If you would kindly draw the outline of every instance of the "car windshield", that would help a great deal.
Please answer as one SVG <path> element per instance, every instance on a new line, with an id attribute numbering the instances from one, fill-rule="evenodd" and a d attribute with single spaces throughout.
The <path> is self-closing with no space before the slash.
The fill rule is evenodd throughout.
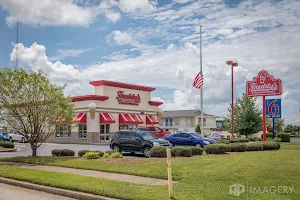
<path id="1" fill-rule="evenodd" d="M 147 140 L 153 140 L 158 138 L 149 132 L 145 131 L 141 131 L 137 133 L 144 139 Z"/>
<path id="2" fill-rule="evenodd" d="M 3 136 L 7 136 L 7 133 L 2 133 Z"/>
<path id="3" fill-rule="evenodd" d="M 203 138 L 200 134 L 196 133 L 189 133 L 192 137 L 197 138 Z"/>

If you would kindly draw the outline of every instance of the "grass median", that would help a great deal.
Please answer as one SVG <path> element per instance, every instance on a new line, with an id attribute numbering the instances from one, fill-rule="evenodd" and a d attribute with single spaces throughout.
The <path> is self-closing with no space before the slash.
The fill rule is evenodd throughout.
<path id="1" fill-rule="evenodd" d="M 299 185 L 300 179 L 300 144 L 282 144 L 282 149 L 277 151 L 245 152 L 222 155 L 208 155 L 196 156 L 188 158 L 177 158 L 172 160 L 172 166 L 173 176 L 179 180 L 173 187 L 175 199 L 193 199 L 197 200 L 206 199 L 257 199 L 268 200 L 266 199 L 298 200 L 300 195 L 300 189 Z M 113 172 L 133 174 L 142 176 L 157 177 L 167 177 L 166 159 L 159 160 L 143 159 L 143 161 L 125 162 L 108 162 L 100 160 L 88 160 L 69 158 L 8 158 L 0 160 L 11 161 L 16 161 L 35 164 L 54 165 Z M 26 169 L 17 169 L 18 173 L 10 173 L 11 178 L 27 177 L 27 181 L 35 181 L 39 180 L 41 184 L 51 184 L 56 187 L 64 184 L 63 187 L 72 187 L 76 190 L 81 189 L 80 182 L 91 185 L 98 184 L 96 188 L 98 192 L 101 191 L 101 195 L 118 194 L 118 198 L 124 199 L 128 198 L 135 199 L 165 199 L 167 194 L 167 186 L 143 186 L 125 183 L 117 183 L 107 180 L 104 185 L 96 183 L 93 178 L 91 183 L 88 182 L 89 178 L 78 176 L 74 176 L 76 181 L 72 183 L 73 175 L 68 175 L 65 182 L 61 179 L 55 180 L 55 178 L 48 180 L 48 178 L 42 179 L 45 173 L 51 176 L 52 172 L 42 172 L 38 170 L 32 170 L 33 177 L 18 172 Z M 251 193 L 247 190 L 239 196 L 235 197 L 229 194 L 229 187 L 234 184 L 240 184 L 246 187 L 260 189 Z M 292 193 L 283 193 L 283 191 L 274 191 L 274 189 L 285 186 L 293 187 Z M 9 171 L 9 167 L 1 166 L 0 177 Z M 141 190 L 139 194 L 134 193 L 136 189 Z M 78 180 L 78 185 L 73 186 Z M 269 191 L 263 191 L 266 187 Z M 130 194 L 125 192 L 132 190 Z M 108 189 L 113 187 L 114 190 Z M 120 190 L 121 192 L 114 191 Z"/>

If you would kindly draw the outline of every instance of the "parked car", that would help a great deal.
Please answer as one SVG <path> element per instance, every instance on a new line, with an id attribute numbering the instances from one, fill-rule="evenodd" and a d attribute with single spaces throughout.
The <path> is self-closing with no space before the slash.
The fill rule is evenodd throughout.
<path id="1" fill-rule="evenodd" d="M 167 131 L 164 130 L 158 127 L 152 126 L 140 126 L 136 128 L 138 129 L 136 130 L 141 131 L 147 131 L 151 133 L 157 137 L 160 138 L 164 138 L 166 134 L 167 135 L 171 135 L 171 132 Z"/>
<path id="2" fill-rule="evenodd" d="M 169 142 L 163 139 L 159 139 L 154 135 L 149 132 L 145 131 L 117 131 L 112 137 L 110 143 L 110 148 L 115 151 L 122 152 L 130 152 L 133 154 L 137 152 L 141 152 L 142 153 L 147 157 L 149 157 L 149 151 L 152 147 L 157 146 L 169 146 L 170 144 Z"/>
<path id="3" fill-rule="evenodd" d="M 203 137 L 199 134 L 195 132 L 179 132 L 181 133 L 176 133 L 172 135 L 168 135 L 164 138 L 169 141 L 172 146 L 178 146 L 176 145 L 187 146 L 199 146 L 203 148 L 206 145 L 215 143 L 214 142 L 214 140 L 207 138 Z"/>
<path id="4" fill-rule="evenodd" d="M 221 140 L 222 138 L 222 136 L 217 132 L 213 132 L 209 134 L 208 138 L 210 138 L 216 140 Z"/>
<path id="5" fill-rule="evenodd" d="M 0 141 L 9 141 L 9 138 L 7 133 L 1 132 L 0 133 Z"/>
<path id="6" fill-rule="evenodd" d="M 8 133 L 9 140 L 10 142 L 19 141 L 23 143 L 26 141 L 25 137 L 18 131 L 12 131 Z"/>

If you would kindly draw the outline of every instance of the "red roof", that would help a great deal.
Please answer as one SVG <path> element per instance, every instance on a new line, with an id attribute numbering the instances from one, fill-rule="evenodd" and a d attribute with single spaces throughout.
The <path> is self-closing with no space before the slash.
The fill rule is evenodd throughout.
<path id="1" fill-rule="evenodd" d="M 143 122 L 140 116 L 136 114 L 119 114 L 119 123 L 122 124 L 143 124 Z"/>
<path id="2" fill-rule="evenodd" d="M 155 117 L 156 116 L 148 115 L 146 117 L 146 124 L 159 124 L 159 123 Z"/>
<path id="3" fill-rule="evenodd" d="M 163 104 L 163 102 L 157 101 L 149 101 L 148 103 L 151 105 L 158 106 Z"/>
<path id="4" fill-rule="evenodd" d="M 74 119 L 72 120 L 74 121 L 81 124 L 86 124 L 86 113 L 78 113 Z"/>
<path id="5" fill-rule="evenodd" d="M 78 96 L 72 97 L 72 102 L 84 101 L 89 100 L 95 100 L 104 101 L 110 98 L 108 96 L 92 95 L 84 95 L 82 96 Z"/>
<path id="6" fill-rule="evenodd" d="M 90 82 L 91 85 L 96 86 L 109 86 L 122 88 L 138 90 L 151 92 L 155 90 L 155 88 L 151 87 L 137 85 L 124 83 L 111 81 L 105 80 L 97 80 L 99 81 L 94 81 Z"/>
<path id="7" fill-rule="evenodd" d="M 113 116 L 109 113 L 100 113 L 100 123 L 103 124 L 115 123 L 115 120 Z"/>

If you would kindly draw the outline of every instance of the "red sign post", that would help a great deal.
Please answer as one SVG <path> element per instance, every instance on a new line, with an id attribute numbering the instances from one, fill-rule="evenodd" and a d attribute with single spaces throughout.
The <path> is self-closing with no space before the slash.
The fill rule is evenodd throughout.
<path id="1" fill-rule="evenodd" d="M 246 86 L 246 92 L 247 96 L 251 97 L 258 96 L 262 96 L 263 98 L 263 140 L 266 141 L 266 107 L 265 98 L 266 96 L 270 96 L 281 95 L 282 93 L 282 84 L 280 79 L 276 79 L 266 71 L 262 70 L 263 71 L 260 71 L 256 77 L 254 77 L 252 81 L 247 81 Z"/>

